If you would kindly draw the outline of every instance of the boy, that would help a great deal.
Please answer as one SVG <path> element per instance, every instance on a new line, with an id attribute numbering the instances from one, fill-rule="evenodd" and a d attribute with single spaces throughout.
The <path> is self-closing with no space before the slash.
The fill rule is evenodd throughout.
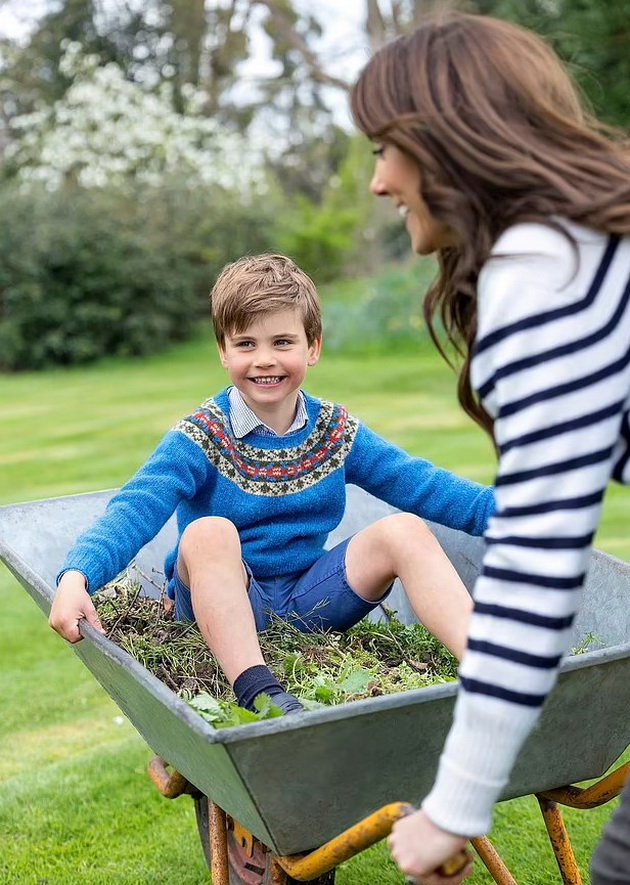
<path id="1" fill-rule="evenodd" d="M 65 560 L 50 615 L 50 626 L 71 642 L 79 641 L 78 621 L 83 617 L 97 629 L 103 630 L 89 595 L 115 577 L 176 511 L 179 534 L 177 546 L 166 558 L 165 573 L 178 620 L 194 620 L 232 685 L 239 704 L 253 710 L 255 697 L 265 691 L 286 714 L 301 711 L 301 703 L 281 687 L 264 663 L 256 633 L 267 625 L 270 610 L 306 631 L 320 629 L 347 630 L 382 602 L 399 576 L 417 616 L 458 658 L 462 657 L 472 603 L 468 593 L 422 517 L 474 534 L 482 534 L 494 506 L 493 490 L 457 477 L 384 441 L 338 405 L 311 397 L 300 389 L 308 368 L 316 364 L 321 352 L 321 310 L 314 283 L 289 258 L 271 254 L 244 258 L 224 268 L 211 292 L 211 311 L 220 358 L 232 384 L 178 423 L 165 437 L 150 458 L 110 502 L 104 515 L 80 538 Z M 324 540 L 343 518 L 346 483 L 354 483 L 406 512 L 385 517 L 327 552 Z"/>

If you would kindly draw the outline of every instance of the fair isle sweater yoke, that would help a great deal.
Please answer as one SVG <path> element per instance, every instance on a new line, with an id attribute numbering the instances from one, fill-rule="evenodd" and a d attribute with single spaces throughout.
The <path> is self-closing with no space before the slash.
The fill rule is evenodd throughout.
<path id="1" fill-rule="evenodd" d="M 517 753 L 538 718 L 543 702 L 555 683 L 561 659 L 570 647 L 571 633 L 608 479 L 630 483 L 630 238 L 609 236 L 564 222 L 575 241 L 575 249 L 561 232 L 540 224 L 519 224 L 503 233 L 478 280 L 479 324 L 471 380 L 493 422 L 500 463 L 496 483 L 496 510 L 486 534 L 487 550 L 474 592 L 475 608 L 471 621 L 467 651 L 460 667 L 460 687 L 453 724 L 441 759 L 436 783 L 422 805 L 429 817 L 446 830 L 470 837 L 490 830 L 492 807 L 507 781 Z"/>
<path id="2" fill-rule="evenodd" d="M 76 541 L 61 570 L 76 569 L 85 575 L 89 592 L 94 592 L 120 573 L 176 512 L 179 537 L 190 522 L 211 514 L 229 519 L 238 529 L 244 558 L 258 578 L 277 576 L 305 570 L 321 556 L 327 536 L 341 521 L 345 509 L 346 483 L 357 485 L 394 506 L 473 535 L 482 535 L 495 504 L 492 489 L 459 477 L 420 458 L 414 458 L 374 433 L 339 405 L 304 394 L 309 419 L 305 428 L 278 438 L 254 432 L 238 440 L 230 430 L 227 388 L 176 424 L 137 473 L 114 495 L 102 517 Z M 165 562 L 165 577 L 172 578 L 178 547 L 169 553 Z"/>

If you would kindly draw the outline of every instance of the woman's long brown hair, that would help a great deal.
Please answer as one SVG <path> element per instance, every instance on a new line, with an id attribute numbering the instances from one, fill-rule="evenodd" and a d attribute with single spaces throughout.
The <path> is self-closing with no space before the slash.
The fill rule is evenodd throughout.
<path id="1" fill-rule="evenodd" d="M 443 356 L 447 356 L 435 327 L 441 319 L 447 338 L 463 359 L 458 382 L 458 396 L 463 409 L 491 434 L 492 423 L 475 396 L 470 384 L 470 362 L 477 329 L 477 278 L 498 236 L 515 222 L 532 221 L 554 225 L 554 217 L 560 216 L 604 232 L 630 234 L 630 158 L 627 144 L 585 113 L 578 94 L 560 60 L 541 38 L 517 25 L 489 17 L 452 12 L 425 20 L 415 31 L 384 46 L 369 60 L 351 94 L 352 112 L 358 128 L 374 141 L 395 145 L 418 161 L 421 175 L 421 194 L 434 218 L 450 227 L 456 245 L 438 252 L 439 276 L 424 300 L 424 314 L 431 334 Z"/>

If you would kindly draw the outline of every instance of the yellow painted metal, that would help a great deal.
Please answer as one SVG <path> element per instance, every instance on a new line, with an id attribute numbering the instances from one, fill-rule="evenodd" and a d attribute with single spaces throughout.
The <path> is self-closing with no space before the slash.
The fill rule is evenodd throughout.
<path id="1" fill-rule="evenodd" d="M 538 800 L 550 841 L 564 885 L 582 885 L 582 878 L 574 854 L 569 836 L 558 804 L 554 801 L 543 796 L 537 795 Z"/>
<path id="2" fill-rule="evenodd" d="M 414 810 L 412 806 L 406 803 L 392 803 L 378 810 L 322 846 L 306 855 L 277 856 L 277 861 L 288 874 L 299 881 L 308 881 L 333 869 L 338 865 L 374 844 L 389 834 L 395 821 Z"/>
<path id="3" fill-rule="evenodd" d="M 596 783 L 586 788 L 581 788 L 573 785 L 542 792 L 536 795 L 569 807 L 584 809 L 597 807 L 618 796 L 622 790 L 630 774 L 630 761 L 619 767 Z"/>
<path id="4" fill-rule="evenodd" d="M 482 837 L 476 837 L 471 840 L 474 848 L 497 885 L 517 885 L 516 881 L 511 874 L 501 857 L 488 838 L 484 836 Z"/>
<path id="5" fill-rule="evenodd" d="M 209 838 L 211 849 L 211 879 L 212 885 L 229 885 L 229 872 L 227 848 L 227 834 L 226 813 L 215 803 L 209 800 Z"/>
<path id="6" fill-rule="evenodd" d="M 416 810 L 410 804 L 399 802 L 386 805 L 311 853 L 287 856 L 270 856 L 271 885 L 284 885 L 287 874 L 294 879 L 307 882 L 324 874 L 387 836 L 396 820 Z M 536 794 L 564 885 L 583 885 L 559 805 L 582 809 L 597 807 L 618 796 L 630 774 L 630 763 L 626 763 L 586 789 L 571 785 Z M 212 856 L 211 868 L 213 885 L 229 885 L 229 871 L 227 849 L 227 817 L 223 810 L 209 800 L 209 833 Z M 174 769 L 169 772 L 166 761 L 156 756 L 149 763 L 148 772 L 159 792 L 167 798 L 175 798 L 184 793 L 197 793 L 196 788 Z M 497 885 L 518 885 L 488 837 L 475 837 L 472 844 Z M 237 842 L 252 856 L 255 840 L 252 834 L 231 817 L 230 824 Z M 444 864 L 440 871 L 444 875 L 455 875 L 466 863 L 467 855 L 462 852 Z"/>
<path id="7" fill-rule="evenodd" d="M 174 769 L 169 773 L 166 762 L 160 757 L 156 756 L 150 762 L 148 766 L 148 774 L 162 796 L 171 799 L 176 798 L 185 793 L 195 792 L 195 789 L 184 776 Z"/>
<path id="8" fill-rule="evenodd" d="M 460 851 L 448 859 L 442 864 L 436 868 L 435 873 L 447 877 L 453 876 L 462 871 L 468 862 L 469 856 L 465 851 Z"/>
<path id="9" fill-rule="evenodd" d="M 597 782 L 585 788 L 570 785 L 536 794 L 541 810 L 550 841 L 564 885 L 582 885 L 582 879 L 559 805 L 580 809 L 594 808 L 606 803 L 620 794 L 630 773 L 630 763 L 625 763 Z"/>
<path id="10" fill-rule="evenodd" d="M 254 838 L 250 831 L 245 828 L 236 820 L 232 818 L 229 818 L 228 826 L 232 829 L 235 841 L 244 849 L 250 859 L 253 855 L 254 849 Z"/>
<path id="11" fill-rule="evenodd" d="M 277 858 L 274 854 L 270 861 L 269 870 L 269 885 L 287 885 L 287 874 L 278 862 Z"/>

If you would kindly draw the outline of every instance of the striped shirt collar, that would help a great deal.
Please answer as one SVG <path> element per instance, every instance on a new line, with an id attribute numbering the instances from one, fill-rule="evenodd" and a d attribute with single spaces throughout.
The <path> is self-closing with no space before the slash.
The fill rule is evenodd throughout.
<path id="1" fill-rule="evenodd" d="M 267 435 L 280 436 L 271 428 L 266 425 L 250 408 L 244 400 L 238 388 L 232 386 L 229 390 L 228 394 L 230 410 L 230 422 L 234 436 L 240 439 L 255 430 Z M 304 428 L 308 422 L 308 415 L 303 394 L 299 390 L 295 417 L 291 425 L 283 436 Z"/>

